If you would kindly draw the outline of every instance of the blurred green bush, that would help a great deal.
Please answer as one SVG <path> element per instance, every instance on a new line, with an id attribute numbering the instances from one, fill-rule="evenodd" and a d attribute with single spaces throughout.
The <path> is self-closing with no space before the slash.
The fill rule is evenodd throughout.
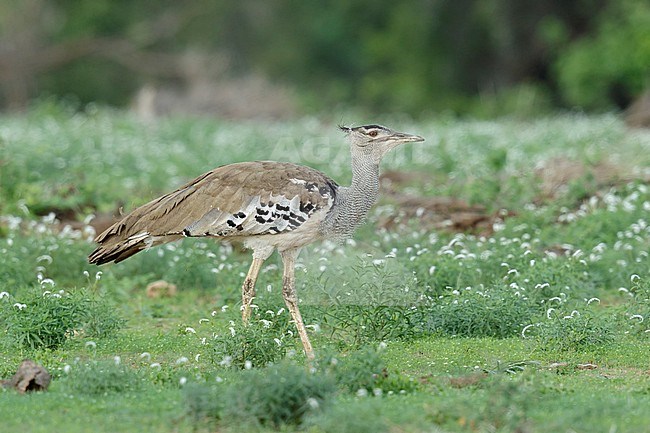
<path id="1" fill-rule="evenodd" d="M 598 25 L 595 32 L 568 45 L 561 50 L 555 65 L 558 83 L 562 97 L 568 105 L 576 105 L 588 110 L 599 110 L 610 109 L 616 105 L 624 108 L 630 101 L 631 96 L 640 94 L 650 83 L 650 3 L 630 0 L 613 3 L 598 19 Z"/>
<path id="2" fill-rule="evenodd" d="M 627 105 L 648 84 L 650 7 L 644 0 L 584 0 L 573 2 L 541 2 L 530 0 L 469 0 L 450 2 L 376 0 L 312 2 L 278 0 L 271 2 L 153 2 L 87 2 L 34 0 L 29 3 L 13 0 L 0 5 L 0 40 L 11 49 L 3 53 L 5 69 L 0 88 L 0 106 L 23 107 L 31 98 L 49 94 L 86 103 L 95 101 L 126 106 L 137 90 L 145 84 L 176 89 L 200 89 L 202 85 L 258 74 L 296 90 L 301 108 L 315 111 L 348 105 L 376 112 L 402 112 L 423 116 L 433 112 L 450 112 L 485 117 L 505 115 L 532 116 L 558 106 L 600 110 Z M 239 80 L 232 90 L 241 96 L 250 83 Z"/>

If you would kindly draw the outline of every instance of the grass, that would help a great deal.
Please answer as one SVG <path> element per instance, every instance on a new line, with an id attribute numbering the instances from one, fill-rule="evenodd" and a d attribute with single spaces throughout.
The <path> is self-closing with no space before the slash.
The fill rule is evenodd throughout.
<path id="1" fill-rule="evenodd" d="M 54 377 L 48 392 L 25 396 L 0 390 L 0 416 L 7 431 L 124 431 L 243 431 L 292 431 L 323 432 L 438 431 L 471 432 L 643 431 L 649 425 L 650 385 L 646 362 L 650 357 L 650 190 L 648 184 L 650 134 L 626 129 L 617 117 L 565 114 L 526 123 L 513 120 L 483 122 L 442 119 L 394 126 L 425 136 L 427 141 L 393 153 L 384 168 L 418 174 L 394 185 L 353 240 L 343 245 L 317 244 L 302 253 L 297 278 L 303 313 L 319 357 L 310 370 L 281 300 L 280 262 L 273 256 L 260 273 L 253 325 L 245 329 L 239 322 L 240 285 L 249 265 L 249 255 L 238 248 L 198 239 L 156 248 L 115 266 L 91 267 L 85 259 L 92 248 L 91 214 L 105 219 L 120 208 L 130 209 L 216 165 L 250 159 L 292 160 L 322 169 L 344 184 L 349 178 L 347 150 L 336 128 L 313 121 L 237 123 L 202 119 L 168 119 L 144 125 L 129 114 L 94 107 L 81 114 L 47 101 L 20 115 L 0 117 L 0 377 L 9 378 L 25 357 L 43 364 Z M 484 207 L 490 224 L 457 232 L 432 227 L 417 218 L 384 229 L 383 218 L 398 211 L 394 194 L 449 197 Z M 161 279 L 179 286 L 175 297 L 146 297 L 146 285 Z"/>

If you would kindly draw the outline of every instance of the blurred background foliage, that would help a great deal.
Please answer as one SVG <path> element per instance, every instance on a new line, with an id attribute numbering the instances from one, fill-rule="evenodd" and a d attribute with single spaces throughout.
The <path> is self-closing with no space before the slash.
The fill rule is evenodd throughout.
<path id="1" fill-rule="evenodd" d="M 627 107 L 650 82 L 650 3 L 645 0 L 411 0 L 358 0 L 296 1 L 282 0 L 216 1 L 138 0 L 4 0 L 0 5 L 0 107 L 19 110 L 37 96 L 67 97 L 80 103 L 96 102 L 119 106 L 132 105 L 146 113 L 165 114 L 175 110 L 247 117 L 259 115 L 278 117 L 307 112 L 322 112 L 342 105 L 372 112 L 401 112 L 416 116 L 444 112 L 485 117 L 507 114 L 532 115 L 559 108 L 601 111 Z"/>

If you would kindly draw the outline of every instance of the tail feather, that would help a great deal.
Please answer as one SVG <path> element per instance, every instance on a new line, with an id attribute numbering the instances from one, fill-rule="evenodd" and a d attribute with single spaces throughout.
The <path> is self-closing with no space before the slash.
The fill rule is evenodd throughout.
<path id="1" fill-rule="evenodd" d="M 122 240 L 114 240 L 109 237 L 102 242 L 100 240 L 100 246 L 95 249 L 88 257 L 89 263 L 100 265 L 111 262 L 118 263 L 138 253 L 151 247 L 179 239 L 181 236 L 176 235 L 154 236 L 146 232 L 134 235 Z"/>
<path id="2" fill-rule="evenodd" d="M 142 240 L 138 241 L 131 241 L 127 240 L 113 245 L 107 245 L 96 248 L 88 257 L 88 262 L 92 264 L 100 265 L 111 262 L 118 263 L 147 248 L 147 245 Z"/>

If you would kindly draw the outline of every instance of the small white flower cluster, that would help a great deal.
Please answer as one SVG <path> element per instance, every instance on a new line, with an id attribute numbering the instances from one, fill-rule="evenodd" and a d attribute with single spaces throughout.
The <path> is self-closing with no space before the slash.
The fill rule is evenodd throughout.
<path id="1" fill-rule="evenodd" d="M 634 185 L 627 185 L 627 190 L 620 191 L 616 188 L 612 188 L 601 196 L 593 196 L 579 206 L 578 210 L 571 210 L 565 207 L 561 208 L 561 213 L 558 218 L 558 222 L 563 223 L 570 223 L 594 214 L 603 210 L 610 213 L 615 213 L 619 212 L 630 213 L 639 210 L 650 211 L 650 201 L 645 199 L 648 192 L 648 187 L 642 184 Z"/>
<path id="2" fill-rule="evenodd" d="M 15 234 L 21 231 L 25 234 L 33 234 L 44 235 L 48 238 L 61 242 L 69 243 L 75 240 L 83 239 L 89 242 L 94 238 L 96 234 L 94 228 L 89 224 L 94 216 L 92 215 L 85 217 L 83 226 L 79 229 L 74 229 L 69 225 L 61 225 L 54 213 L 50 213 L 39 220 L 34 220 L 30 218 L 22 218 L 18 216 L 0 216 L 0 224 L 6 225 L 9 231 L 9 236 L 7 240 L 7 245 L 12 247 Z M 37 258 L 37 262 L 46 261 L 49 265 L 52 260 L 51 256 L 44 254 Z M 30 212 L 26 205 L 22 202 L 17 204 L 27 216 Z M 56 244 L 50 244 L 47 249 L 52 250 L 58 247 Z"/>

